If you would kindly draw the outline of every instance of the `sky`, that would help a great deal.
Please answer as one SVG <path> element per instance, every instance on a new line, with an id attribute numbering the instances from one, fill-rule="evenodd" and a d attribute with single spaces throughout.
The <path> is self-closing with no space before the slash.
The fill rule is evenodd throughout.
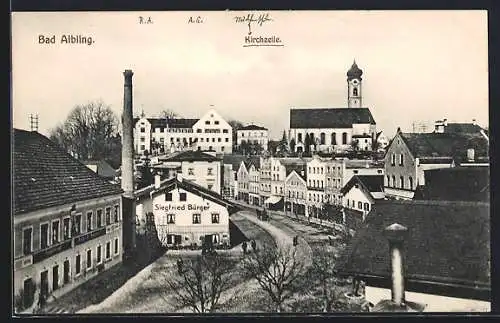
<path id="1" fill-rule="evenodd" d="M 270 20 L 260 25 L 252 22 L 252 36 L 280 37 L 283 47 L 242 47 L 249 28 L 246 24 L 236 22 L 235 17 L 253 13 L 243 11 L 157 12 L 13 12 L 12 17 L 12 118 L 14 128 L 30 129 L 29 114 L 39 114 L 39 132 L 48 136 L 51 129 L 64 121 L 75 105 L 100 100 L 109 105 L 119 118 L 123 108 L 123 70 L 133 69 L 133 105 L 135 114 L 155 115 L 165 108 L 187 118 L 200 118 L 212 105 L 227 121 L 232 119 L 267 127 L 276 140 L 289 125 L 289 110 L 293 107 L 347 107 L 347 72 L 354 60 L 363 71 L 362 81 L 363 107 L 369 107 L 380 131 L 392 138 L 399 126 L 404 131 L 412 131 L 414 123 L 424 122 L 431 128 L 434 121 L 447 118 L 449 122 L 471 122 L 474 118 L 482 126 L 488 126 L 488 60 L 487 11 L 281 11 L 253 12 L 255 17 L 268 12 Z M 61 35 L 79 35 L 92 37 L 94 44 L 60 44 Z M 39 35 L 56 36 L 56 44 L 39 44 Z M 152 18 L 152 24 L 139 24 L 139 16 Z M 188 23 L 189 17 L 202 17 L 203 23 Z"/>

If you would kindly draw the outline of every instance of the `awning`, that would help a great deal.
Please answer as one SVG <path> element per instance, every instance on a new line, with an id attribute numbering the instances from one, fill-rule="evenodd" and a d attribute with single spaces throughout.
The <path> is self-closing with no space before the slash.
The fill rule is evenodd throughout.
<path id="1" fill-rule="evenodd" d="M 264 203 L 267 204 L 275 204 L 279 202 L 282 198 L 283 197 L 277 196 L 271 196 L 265 200 Z"/>

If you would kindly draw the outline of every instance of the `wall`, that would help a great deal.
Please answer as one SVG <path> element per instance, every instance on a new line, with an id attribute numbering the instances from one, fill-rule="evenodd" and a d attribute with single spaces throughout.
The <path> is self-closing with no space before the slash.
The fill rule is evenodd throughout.
<path id="1" fill-rule="evenodd" d="M 405 300 L 427 305 L 423 312 L 487 312 L 491 311 L 491 303 L 489 302 L 474 300 L 459 298 L 448 297 L 437 295 L 411 292 L 405 291 Z M 391 290 L 376 287 L 366 286 L 365 289 L 365 296 L 368 301 L 375 305 L 382 300 L 391 299 Z"/>
<path id="2" fill-rule="evenodd" d="M 238 130 L 237 133 L 237 145 L 241 145 L 242 141 L 250 142 L 254 143 L 256 141 L 262 146 L 265 151 L 268 149 L 268 130 Z"/>
<path id="3" fill-rule="evenodd" d="M 225 242 L 229 243 L 229 214 L 227 209 L 223 206 L 182 189 L 175 189 L 169 192 L 172 193 L 172 201 L 165 201 L 165 194 L 157 194 L 153 200 L 149 199 L 144 203 L 151 203 L 160 241 L 167 245 L 167 234 L 176 235 L 182 235 L 182 240 L 181 245 L 190 245 L 194 243 L 201 247 L 201 237 L 211 234 L 218 234 L 220 239 L 221 243 Z M 175 224 L 167 224 L 167 214 L 175 214 Z M 193 224 L 193 214 L 201 214 L 201 223 L 197 224 Z M 219 214 L 219 224 L 212 223 L 212 213 Z M 186 201 L 179 201 L 180 193 L 186 193 Z M 161 209 L 164 207 L 170 207 L 174 209 Z"/>
<path id="4" fill-rule="evenodd" d="M 284 198 L 286 211 L 289 211 L 293 213 L 297 211 L 293 207 L 293 203 L 302 205 L 304 206 L 303 210 L 305 211 L 305 215 L 307 216 L 307 207 L 305 207 L 307 202 L 307 186 L 305 180 L 296 173 L 290 173 L 285 182 L 285 194 Z M 287 202 L 291 204 L 290 209 L 286 209 Z"/>
<path id="5" fill-rule="evenodd" d="M 193 126 L 194 135 L 198 138 L 197 148 L 198 146 L 202 150 L 208 150 L 211 148 L 218 153 L 232 153 L 232 128 L 215 110 L 211 109 Z M 204 141 L 201 141 L 202 137 Z"/>
<path id="6" fill-rule="evenodd" d="M 147 118 L 141 118 L 136 122 L 134 129 L 134 151 L 138 154 L 143 154 L 144 150 L 150 151 L 151 133 L 151 125 Z M 144 128 L 144 132 L 139 131 L 142 128 Z M 141 140 L 141 137 L 144 138 L 144 141 Z M 144 145 L 144 149 L 142 149 L 142 145 Z"/>
<path id="7" fill-rule="evenodd" d="M 417 179 L 416 163 L 415 159 L 399 133 L 395 137 L 390 146 L 388 147 L 385 159 L 384 187 L 387 187 L 401 189 L 400 177 L 403 176 L 404 181 L 404 185 L 403 189 L 407 190 L 414 191 L 418 184 L 416 179 Z M 410 189 L 409 185 L 409 179 L 411 177 L 414 183 Z M 400 155 L 403 154 L 403 165 L 400 165 Z M 392 156 L 395 155 L 395 162 L 392 166 Z M 392 178 L 394 175 L 396 182 L 394 186 Z M 404 197 L 402 195 L 396 194 L 396 196 Z M 388 176 L 389 176 L 390 183 L 388 183 Z"/>
<path id="8" fill-rule="evenodd" d="M 360 211 L 361 211 L 366 215 L 369 211 L 370 210 L 373 203 L 372 202 L 371 198 L 368 197 L 363 190 L 354 186 L 344 195 L 343 200 L 343 205 L 347 208 L 354 209 Z M 361 208 L 359 208 L 358 203 L 360 202 L 362 203 Z M 352 201 L 354 201 L 355 202 L 354 207 L 352 205 Z M 365 203 L 369 203 L 366 207 Z M 349 200 L 349 204 L 347 203 Z M 368 208 L 367 210 L 364 208 Z"/>
<path id="9" fill-rule="evenodd" d="M 182 177 L 198 184 L 219 194 L 222 194 L 221 187 L 221 162 L 215 161 L 184 161 L 181 163 Z M 209 175 L 209 169 L 211 169 L 211 175 Z M 193 171 L 190 174 L 190 168 Z"/>
<path id="10" fill-rule="evenodd" d="M 301 142 L 297 139 L 300 133 L 302 137 L 302 143 L 304 143 L 306 133 L 314 133 L 314 138 L 320 140 L 321 136 L 321 132 L 325 134 L 325 143 L 323 146 L 320 141 L 318 142 L 317 151 L 323 151 L 344 150 L 350 148 L 353 132 L 353 128 L 344 128 L 346 129 L 338 128 L 334 129 L 330 128 L 302 129 L 291 128 L 290 130 L 291 138 L 295 138 L 296 146 L 295 151 L 297 151 L 297 146 L 302 147 L 304 145 L 297 145 Z M 342 144 L 342 133 L 347 133 L 347 140 L 346 145 Z M 335 133 L 336 137 L 336 144 L 332 146 L 332 133 Z"/>

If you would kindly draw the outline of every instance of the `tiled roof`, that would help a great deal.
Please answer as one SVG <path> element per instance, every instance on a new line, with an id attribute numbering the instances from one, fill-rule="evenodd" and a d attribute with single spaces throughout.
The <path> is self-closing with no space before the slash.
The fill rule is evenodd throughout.
<path id="1" fill-rule="evenodd" d="M 452 133 L 401 133 L 401 136 L 412 153 L 416 157 L 453 157 L 459 161 L 466 159 L 467 153 L 467 149 L 472 148 L 475 150 L 475 157 L 481 157 L 488 156 L 488 141 L 480 134 Z"/>
<path id="2" fill-rule="evenodd" d="M 88 166 L 90 165 L 98 167 L 97 168 L 97 174 L 102 177 L 107 178 L 113 178 L 117 175 L 117 171 L 110 166 L 105 160 L 86 160 L 84 161 L 80 161 L 84 164 Z"/>
<path id="3" fill-rule="evenodd" d="M 248 170 L 249 170 L 251 165 L 253 165 L 257 168 L 255 169 L 260 169 L 260 157 L 258 156 L 250 156 L 243 160 L 247 169 Z"/>
<path id="4" fill-rule="evenodd" d="M 285 166 L 286 174 L 287 178 L 291 172 L 292 173 L 294 171 L 301 177 L 306 181 L 307 181 L 307 168 L 305 164 L 304 165 L 296 164 L 295 165 L 291 164 L 292 165 L 287 165 Z"/>
<path id="5" fill-rule="evenodd" d="M 354 175 L 348 182 L 341 190 L 341 193 L 344 194 L 348 192 L 355 184 L 359 184 L 370 196 L 372 192 L 383 192 L 384 182 L 383 175 Z M 371 197 L 374 198 L 374 196 Z"/>
<path id="6" fill-rule="evenodd" d="M 86 166 L 61 149 L 47 138 L 40 133 L 14 129 L 13 146 L 14 208 L 14 214 L 18 214 L 65 204 L 122 193 L 120 186 L 112 184 L 98 175 Z"/>
<path id="7" fill-rule="evenodd" d="M 236 171 L 239 169 L 241 162 L 247 158 L 245 155 L 229 154 L 224 154 L 222 158 L 224 164 L 228 164 L 232 165 L 232 169 Z"/>
<path id="8" fill-rule="evenodd" d="M 471 123 L 448 123 L 444 128 L 444 132 L 447 133 L 479 133 L 482 129 L 479 125 Z"/>
<path id="9" fill-rule="evenodd" d="M 352 128 L 352 124 L 375 124 L 372 114 L 368 108 L 321 108 L 299 109 L 292 108 L 290 111 L 290 128 Z"/>
<path id="10" fill-rule="evenodd" d="M 195 150 L 196 151 L 187 150 L 174 155 L 162 159 L 162 161 L 172 162 L 173 161 L 219 161 L 222 159 L 212 156 L 211 154 L 205 153 L 201 151 Z"/>
<path id="11" fill-rule="evenodd" d="M 251 124 L 252 125 L 248 125 L 240 128 L 237 130 L 268 130 L 267 128 Z"/>
<path id="12" fill-rule="evenodd" d="M 458 201 L 476 201 L 489 202 L 490 198 L 489 180 L 489 167 L 455 167 L 452 168 L 425 170 L 425 186 L 416 188 L 414 199 Z"/>
<path id="13" fill-rule="evenodd" d="M 167 127 L 172 128 L 192 128 L 195 123 L 199 121 L 199 119 L 179 118 L 147 118 L 147 119 L 151 125 L 152 129 L 158 128 L 163 129 Z M 134 125 L 141 119 L 139 118 L 134 118 Z"/>
<path id="14" fill-rule="evenodd" d="M 489 290 L 490 282 L 490 216 L 488 203 L 427 201 L 378 201 L 347 247 L 340 263 L 341 273 L 369 278 L 380 277 L 390 285 L 391 269 L 388 241 L 383 232 L 387 226 L 398 223 L 408 228 L 409 232 L 404 246 L 405 262 L 405 276 L 407 280 L 428 285 L 456 285 L 474 289 L 478 286 Z"/>

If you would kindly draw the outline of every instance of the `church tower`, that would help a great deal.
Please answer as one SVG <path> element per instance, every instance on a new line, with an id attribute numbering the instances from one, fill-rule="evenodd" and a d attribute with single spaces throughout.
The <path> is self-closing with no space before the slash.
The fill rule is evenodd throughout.
<path id="1" fill-rule="evenodd" d="M 348 93 L 348 108 L 358 108 L 362 107 L 362 79 L 361 77 L 363 73 L 359 68 L 354 60 L 353 64 L 347 73 Z"/>

